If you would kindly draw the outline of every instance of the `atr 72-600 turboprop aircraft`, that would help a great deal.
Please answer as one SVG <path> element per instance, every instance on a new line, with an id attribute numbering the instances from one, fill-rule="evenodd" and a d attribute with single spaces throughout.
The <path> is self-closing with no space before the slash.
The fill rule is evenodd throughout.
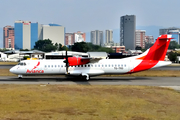
<path id="1" fill-rule="evenodd" d="M 95 76 L 105 74 L 128 74 L 137 72 L 167 65 L 171 64 L 171 62 L 169 61 L 164 61 L 165 56 L 171 39 L 171 35 L 162 35 L 157 38 L 157 39 L 154 45 L 149 49 L 142 54 L 137 56 L 130 57 L 121 59 L 104 59 L 84 57 L 67 57 L 67 50 L 66 52 L 66 56 L 65 60 L 25 60 L 21 61 L 18 65 L 15 66 L 10 69 L 10 72 L 19 75 L 17 76 L 22 79 L 23 75 L 51 74 L 62 74 L 74 76 L 78 76 L 85 77 L 87 81 L 88 79 L 89 81 L 90 76 Z"/>

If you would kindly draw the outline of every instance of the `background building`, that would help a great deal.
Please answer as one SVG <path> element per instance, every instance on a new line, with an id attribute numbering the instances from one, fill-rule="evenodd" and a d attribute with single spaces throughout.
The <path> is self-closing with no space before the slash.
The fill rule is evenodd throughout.
<path id="1" fill-rule="evenodd" d="M 74 33 L 65 33 L 65 45 L 73 45 L 74 43 Z"/>
<path id="2" fill-rule="evenodd" d="M 15 35 L 14 33 L 15 37 L 15 49 L 29 49 L 29 50 L 33 48 L 34 48 L 35 42 L 40 39 L 44 39 L 42 37 L 42 26 L 40 24 L 36 23 L 32 23 L 29 21 L 15 21 L 14 25 L 15 27 L 14 29 L 15 33 L 14 31 Z"/>
<path id="3" fill-rule="evenodd" d="M 79 42 L 85 42 L 86 40 L 86 34 L 82 32 L 78 31 L 77 33 L 74 33 L 74 43 Z"/>
<path id="4" fill-rule="evenodd" d="M 112 48 L 115 52 L 116 53 L 121 53 L 125 52 L 125 46 L 112 46 Z"/>
<path id="5" fill-rule="evenodd" d="M 106 36 L 105 38 L 106 40 L 105 39 L 106 43 L 112 43 L 113 41 L 113 31 L 111 30 L 106 30 L 105 32 L 105 36 Z"/>
<path id="6" fill-rule="evenodd" d="M 145 36 L 145 43 L 154 43 L 154 37 L 150 35 L 151 36 Z"/>
<path id="7" fill-rule="evenodd" d="M 140 46 L 141 48 L 145 48 L 145 32 L 147 31 L 143 30 L 136 30 L 135 35 L 135 44 L 136 46 Z"/>
<path id="8" fill-rule="evenodd" d="M 3 48 L 14 48 L 14 27 L 10 26 L 5 26 L 3 29 Z"/>
<path id="9" fill-rule="evenodd" d="M 60 44 L 59 43 L 63 45 L 65 45 L 65 27 L 62 26 L 57 24 L 51 24 L 47 25 L 43 25 L 43 40 L 46 39 L 50 39 L 54 44 L 56 43 Z"/>
<path id="10" fill-rule="evenodd" d="M 120 19 L 120 45 L 123 46 L 123 45 L 127 48 L 125 49 L 130 49 L 134 50 L 135 48 L 135 38 L 136 22 L 136 16 L 134 15 L 125 15 L 127 16 L 122 16 Z"/>
<path id="11" fill-rule="evenodd" d="M 91 31 L 91 43 L 95 45 L 98 45 L 103 46 L 103 31 L 95 30 L 96 31 Z"/>
<path id="12" fill-rule="evenodd" d="M 180 34 L 180 30 L 169 30 L 169 33 L 167 34 L 171 34 L 173 39 L 173 41 L 176 41 L 179 45 L 180 43 L 180 38 L 179 40 Z"/>
<path id="13" fill-rule="evenodd" d="M 159 35 L 167 34 L 171 34 L 174 39 L 172 40 L 175 41 L 179 44 L 180 44 L 180 38 L 179 40 L 180 34 L 180 28 L 170 27 L 171 28 L 159 29 Z"/>
<path id="14" fill-rule="evenodd" d="M 74 43 L 79 42 L 85 42 L 86 40 L 86 33 L 84 33 L 79 31 L 76 33 L 65 33 L 65 45 L 74 45 Z"/>

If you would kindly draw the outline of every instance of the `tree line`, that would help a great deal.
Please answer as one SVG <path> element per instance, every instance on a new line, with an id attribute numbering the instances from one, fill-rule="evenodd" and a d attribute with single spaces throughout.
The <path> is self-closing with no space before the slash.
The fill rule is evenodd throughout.
<path id="1" fill-rule="evenodd" d="M 80 52 L 91 52 L 95 51 L 100 52 L 115 53 L 114 52 L 111 48 L 102 47 L 98 45 L 95 45 L 91 43 L 82 42 L 74 43 L 74 45 L 69 46 L 69 48 L 66 47 L 59 43 L 60 44 L 56 43 L 54 45 L 50 39 L 46 39 L 44 40 L 38 40 L 35 44 L 34 49 L 46 52 L 57 51 L 55 50 L 59 51 L 66 50 Z"/>

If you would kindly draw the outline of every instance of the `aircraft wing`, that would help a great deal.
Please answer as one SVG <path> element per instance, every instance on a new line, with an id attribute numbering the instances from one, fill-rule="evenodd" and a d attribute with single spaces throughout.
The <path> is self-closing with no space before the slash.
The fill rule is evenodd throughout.
<path id="1" fill-rule="evenodd" d="M 95 63 L 102 59 L 103 58 L 91 58 L 89 63 Z"/>
<path id="2" fill-rule="evenodd" d="M 102 59 L 103 58 L 93 58 L 83 57 L 81 58 L 82 62 L 84 60 L 89 60 L 89 63 L 95 63 Z"/>

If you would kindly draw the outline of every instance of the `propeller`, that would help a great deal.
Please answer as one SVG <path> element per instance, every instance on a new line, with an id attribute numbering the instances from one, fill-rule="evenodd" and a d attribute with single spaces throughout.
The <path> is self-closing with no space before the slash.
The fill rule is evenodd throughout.
<path id="1" fill-rule="evenodd" d="M 69 62 L 68 61 L 67 51 L 66 49 L 66 54 L 64 63 L 66 63 L 66 73 L 68 73 Z"/>

